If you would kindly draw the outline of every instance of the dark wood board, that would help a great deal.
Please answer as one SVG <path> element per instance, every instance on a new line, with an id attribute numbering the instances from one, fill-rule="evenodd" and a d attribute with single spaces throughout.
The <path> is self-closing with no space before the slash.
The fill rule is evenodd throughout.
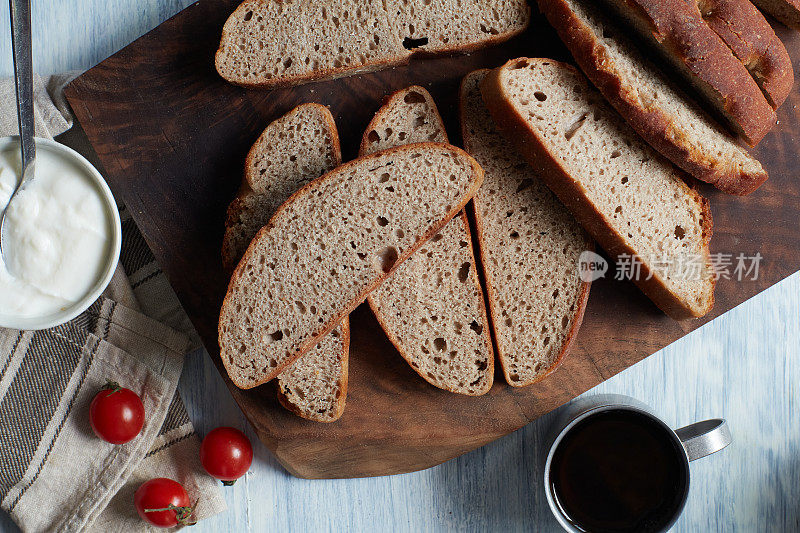
<path id="1" fill-rule="evenodd" d="M 438 103 L 453 143 L 460 144 L 457 120 L 457 89 L 462 77 L 473 69 L 496 66 L 511 58 L 526 55 L 569 60 L 569 54 L 535 9 L 530 31 L 503 45 L 467 55 L 413 60 L 410 64 L 380 72 L 275 91 L 247 90 L 225 83 L 213 69 L 213 58 L 222 25 L 237 1 L 204 0 L 195 4 L 78 78 L 67 89 L 67 97 L 115 188 L 129 208 L 220 370 L 215 326 L 227 282 L 220 263 L 220 248 L 226 207 L 238 186 L 247 150 L 267 124 L 299 103 L 311 101 L 331 106 L 340 131 L 345 158 L 354 157 L 361 134 L 384 95 L 414 83 L 427 87 Z M 702 191 L 711 199 L 715 228 L 711 251 L 764 256 L 757 281 L 719 280 L 714 311 L 703 320 L 675 322 L 665 316 L 629 282 L 602 280 L 594 283 L 582 329 L 573 348 L 558 371 L 540 383 L 524 389 L 509 388 L 499 376 L 489 394 L 476 398 L 449 394 L 427 384 L 412 371 L 387 340 L 366 305 L 353 312 L 349 395 L 344 416 L 334 424 L 319 424 L 298 419 L 279 406 L 271 383 L 248 391 L 235 389 L 222 371 L 234 397 L 265 444 L 292 474 L 313 478 L 374 476 L 407 472 L 433 466 L 508 434 L 656 351 L 800 269 L 800 188 L 797 152 L 800 145 L 800 97 L 796 88 L 779 112 L 780 125 L 754 150 L 772 176 L 762 188 L 748 198 L 729 197 L 706 187 Z M 778 26 L 794 60 L 800 59 L 800 35 Z"/>

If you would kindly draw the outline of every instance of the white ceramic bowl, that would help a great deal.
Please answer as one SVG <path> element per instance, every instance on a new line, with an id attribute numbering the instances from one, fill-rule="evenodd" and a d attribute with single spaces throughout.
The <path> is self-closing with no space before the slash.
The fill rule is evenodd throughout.
<path id="1" fill-rule="evenodd" d="M 5 316 L 0 309 L 0 327 L 29 330 L 45 329 L 65 323 L 79 315 L 95 302 L 110 282 L 118 263 L 121 246 L 121 225 L 117 205 L 109 188 L 102 176 L 93 165 L 77 152 L 64 145 L 49 139 L 35 138 L 37 153 L 45 150 L 66 162 L 72 163 L 85 172 L 85 176 L 92 180 L 106 207 L 111 234 L 110 239 L 111 243 L 104 267 L 92 288 L 83 298 L 65 309 L 43 316 L 21 317 Z M 19 136 L 0 137 L 0 153 L 11 149 L 19 151 Z"/>

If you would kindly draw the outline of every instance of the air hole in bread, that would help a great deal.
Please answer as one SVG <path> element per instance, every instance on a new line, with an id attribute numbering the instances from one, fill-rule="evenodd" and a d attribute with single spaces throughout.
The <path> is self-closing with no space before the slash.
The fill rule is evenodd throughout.
<path id="1" fill-rule="evenodd" d="M 386 191 L 391 192 L 395 192 L 395 190 L 393 186 L 389 186 L 385 188 Z"/>
<path id="2" fill-rule="evenodd" d="M 434 339 L 434 346 L 436 350 L 441 352 L 445 351 L 447 347 L 447 343 L 445 339 L 441 337 L 438 337 Z"/>
<path id="3" fill-rule="evenodd" d="M 401 132 L 398 134 L 398 138 L 400 141 L 404 141 L 407 137 L 407 133 L 405 132 Z"/>
<path id="4" fill-rule="evenodd" d="M 461 266 L 458 272 L 458 278 L 460 282 L 465 283 L 468 279 L 470 267 L 472 263 L 466 262 L 461 265 Z"/>
<path id="5" fill-rule="evenodd" d="M 613 159 L 621 156 L 622 155 L 620 151 L 618 150 L 614 150 L 611 154 L 610 158 L 611 157 Z"/>
<path id="6" fill-rule="evenodd" d="M 589 113 L 585 112 L 571 125 L 569 127 L 564 134 L 567 141 L 571 140 L 585 122 L 589 115 Z"/>
<path id="7" fill-rule="evenodd" d="M 306 314 L 307 310 L 307 309 L 303 303 L 299 301 L 296 301 L 295 304 L 300 314 Z"/>
<path id="8" fill-rule="evenodd" d="M 405 235 L 404 231 L 401 229 L 397 229 L 395 232 L 396 235 L 398 239 L 403 239 Z"/>
<path id="9" fill-rule="evenodd" d="M 414 126 L 418 128 L 423 126 L 427 124 L 427 119 L 423 116 L 417 116 L 415 120 L 415 122 Z"/>
<path id="10" fill-rule="evenodd" d="M 683 227 L 679 225 L 677 225 L 674 230 L 674 234 L 677 239 L 683 239 L 685 236 L 685 231 Z"/>
<path id="11" fill-rule="evenodd" d="M 409 91 L 404 97 L 404 102 L 408 104 L 421 103 L 425 103 L 425 97 L 417 92 L 413 91 Z"/>
<path id="12" fill-rule="evenodd" d="M 278 330 L 268 335 L 271 341 L 273 342 L 277 342 L 282 340 L 284 335 L 282 331 Z"/>
<path id="13" fill-rule="evenodd" d="M 438 233 L 431 238 L 431 242 L 435 242 L 433 243 L 440 241 L 443 237 L 444 236 L 440 233 Z"/>
<path id="14" fill-rule="evenodd" d="M 526 60 L 520 60 L 512 66 L 509 68 L 514 69 L 521 69 L 525 68 L 529 66 L 529 62 Z"/>
<path id="15" fill-rule="evenodd" d="M 417 38 L 405 37 L 402 43 L 403 47 L 409 50 L 413 49 L 427 45 L 429 41 L 428 38 Z"/>
<path id="16" fill-rule="evenodd" d="M 388 182 L 390 179 L 390 174 L 388 173 L 383 173 L 380 177 L 379 181 L 382 183 Z"/>
<path id="17" fill-rule="evenodd" d="M 482 334 L 482 330 L 483 328 L 481 324 L 480 324 L 476 321 L 472 321 L 469 326 L 474 331 L 479 335 Z"/>
<path id="18" fill-rule="evenodd" d="M 244 16 L 243 20 L 245 21 L 249 21 L 252 19 L 253 15 L 253 11 L 247 11 Z"/>
<path id="19" fill-rule="evenodd" d="M 621 182 L 622 184 L 626 184 L 629 180 L 630 179 L 626 176 L 625 175 L 622 179 L 621 177 Z"/>
<path id="20" fill-rule="evenodd" d="M 534 97 L 539 101 L 546 101 L 547 99 L 547 95 L 543 92 L 539 91 L 535 91 L 537 92 L 534 92 Z"/>
<path id="21" fill-rule="evenodd" d="M 292 64 L 292 62 L 293 62 L 291 58 L 288 58 L 284 60 L 283 63 L 284 68 L 288 69 Z"/>
<path id="22" fill-rule="evenodd" d="M 369 132 L 368 137 L 368 141 L 371 143 L 376 143 L 380 141 L 380 137 L 377 131 L 373 130 Z"/>
<path id="23" fill-rule="evenodd" d="M 310 308 L 310 312 L 315 315 L 317 312 L 317 308 L 313 305 L 311 305 Z"/>
<path id="24" fill-rule="evenodd" d="M 376 257 L 376 265 L 382 272 L 387 273 L 391 270 L 396 263 L 399 257 L 398 250 L 392 246 L 388 246 L 379 251 Z"/>
<path id="25" fill-rule="evenodd" d="M 377 222 L 379 226 L 383 227 L 388 225 L 389 221 L 385 217 L 379 216 L 377 218 Z"/>
<path id="26" fill-rule="evenodd" d="M 392 134 L 393 132 L 392 128 L 388 128 L 388 126 L 385 130 L 385 134 L 386 138 L 389 138 Z"/>
<path id="27" fill-rule="evenodd" d="M 516 192 L 518 193 L 523 191 L 533 186 L 533 180 L 531 179 L 524 179 L 522 180 L 521 180 L 517 188 Z"/>
<path id="28" fill-rule="evenodd" d="M 510 235 L 510 236 L 512 239 L 516 239 L 520 237 L 519 233 L 516 231 L 512 231 Z"/>

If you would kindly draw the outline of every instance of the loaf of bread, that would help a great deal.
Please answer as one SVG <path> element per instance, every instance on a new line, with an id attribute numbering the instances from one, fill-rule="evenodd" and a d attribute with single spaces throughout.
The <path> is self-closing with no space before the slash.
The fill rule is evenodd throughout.
<path id="1" fill-rule="evenodd" d="M 672 81 L 646 58 L 626 35 L 622 27 L 614 22 L 592 0 L 539 0 L 539 7 L 554 27 L 586 75 L 631 126 L 650 144 L 682 169 L 698 179 L 712 184 L 725 192 L 735 194 L 747 194 L 753 191 L 767 179 L 767 173 L 759 162 L 740 146 L 738 142 L 678 89 Z"/>
<path id="2" fill-rule="evenodd" d="M 575 338 L 581 323 L 589 292 L 589 284 L 581 281 L 578 268 L 579 257 L 584 250 L 594 250 L 594 244 L 575 219 L 513 147 L 497 130 L 480 94 L 479 84 L 488 71 L 472 72 L 463 79 L 460 94 L 461 126 L 465 149 L 481 164 L 485 172 L 484 184 L 473 199 L 478 241 L 498 355 L 507 382 L 513 386 L 525 386 L 540 380 L 557 368 Z"/>
<path id="3" fill-rule="evenodd" d="M 493 351 L 482 289 L 478 278 L 467 215 L 462 211 L 396 270 L 390 281 L 381 285 L 368 296 L 368 302 L 384 331 L 403 357 L 420 376 L 434 386 L 456 393 L 478 395 L 488 392 L 493 383 L 494 369 Z M 424 141 L 448 142 L 444 125 L 432 97 L 423 87 L 413 86 L 397 92 L 389 97 L 370 123 L 362 137 L 360 156 L 399 145 Z"/>
<path id="4" fill-rule="evenodd" d="M 476 161 L 462 150 L 446 144 L 419 143 L 383 151 L 346 163 L 305 186 L 284 203 L 251 243 L 233 274 L 220 314 L 219 335 L 221 359 L 232 381 L 241 388 L 250 388 L 271 380 L 315 345 L 338 324 L 403 262 L 460 211 L 482 183 L 483 171 Z"/>
<path id="5" fill-rule="evenodd" d="M 218 73 L 228 81 L 245 86 L 272 87 L 294 85 L 315 80 L 351 75 L 363 71 L 376 70 L 407 61 L 415 53 L 429 54 L 463 52 L 504 41 L 524 31 L 529 22 L 530 10 L 525 0 L 482 0 L 478 2 L 464 2 L 460 0 L 344 0 L 333 2 L 326 0 L 245 0 L 225 22 L 215 62 Z"/>
<path id="6" fill-rule="evenodd" d="M 634 31 L 699 95 L 720 118 L 751 145 L 757 144 L 776 123 L 775 112 L 746 68 L 733 54 L 723 41 L 704 21 L 695 7 L 689 4 L 689 0 L 603 0 Z"/>
<path id="7" fill-rule="evenodd" d="M 552 60 L 521 58 L 509 62 L 487 75 L 481 85 L 482 95 L 497 125 L 530 163 L 540 172 L 540 176 L 605 250 L 617 261 L 623 277 L 629 277 L 667 314 L 677 319 L 704 316 L 713 306 L 714 277 L 709 255 L 712 222 L 708 202 L 684 182 L 682 173 L 663 158 L 635 133 L 573 67 Z"/>
<path id="8" fill-rule="evenodd" d="M 762 10 L 768 13 L 788 26 L 800 30 L 800 0 L 752 0 L 752 3 Z"/>
<path id="9" fill-rule="evenodd" d="M 714 32 L 721 38 L 750 73 L 771 105 L 776 108 L 784 102 L 794 83 L 793 67 L 786 48 L 765 18 L 749 0 L 691 0 L 690 5 L 694 5 L 700 15 Z"/>
<path id="10" fill-rule="evenodd" d="M 298 106 L 268 125 L 249 151 L 245 162 L 244 177 L 239 193 L 228 209 L 222 251 L 223 267 L 231 273 L 256 233 L 267 223 L 278 207 L 302 186 L 341 164 L 341 151 L 336 125 L 328 108 L 318 104 L 309 103 Z"/>

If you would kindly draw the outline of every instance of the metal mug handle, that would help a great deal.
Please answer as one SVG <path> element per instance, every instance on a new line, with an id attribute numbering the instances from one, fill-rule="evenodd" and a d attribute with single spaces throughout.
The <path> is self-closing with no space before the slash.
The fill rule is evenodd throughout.
<path id="1" fill-rule="evenodd" d="M 688 425 L 674 431 L 680 440 L 687 454 L 689 461 L 693 461 L 721 450 L 728 446 L 732 441 L 731 433 L 725 419 L 710 419 Z"/>

